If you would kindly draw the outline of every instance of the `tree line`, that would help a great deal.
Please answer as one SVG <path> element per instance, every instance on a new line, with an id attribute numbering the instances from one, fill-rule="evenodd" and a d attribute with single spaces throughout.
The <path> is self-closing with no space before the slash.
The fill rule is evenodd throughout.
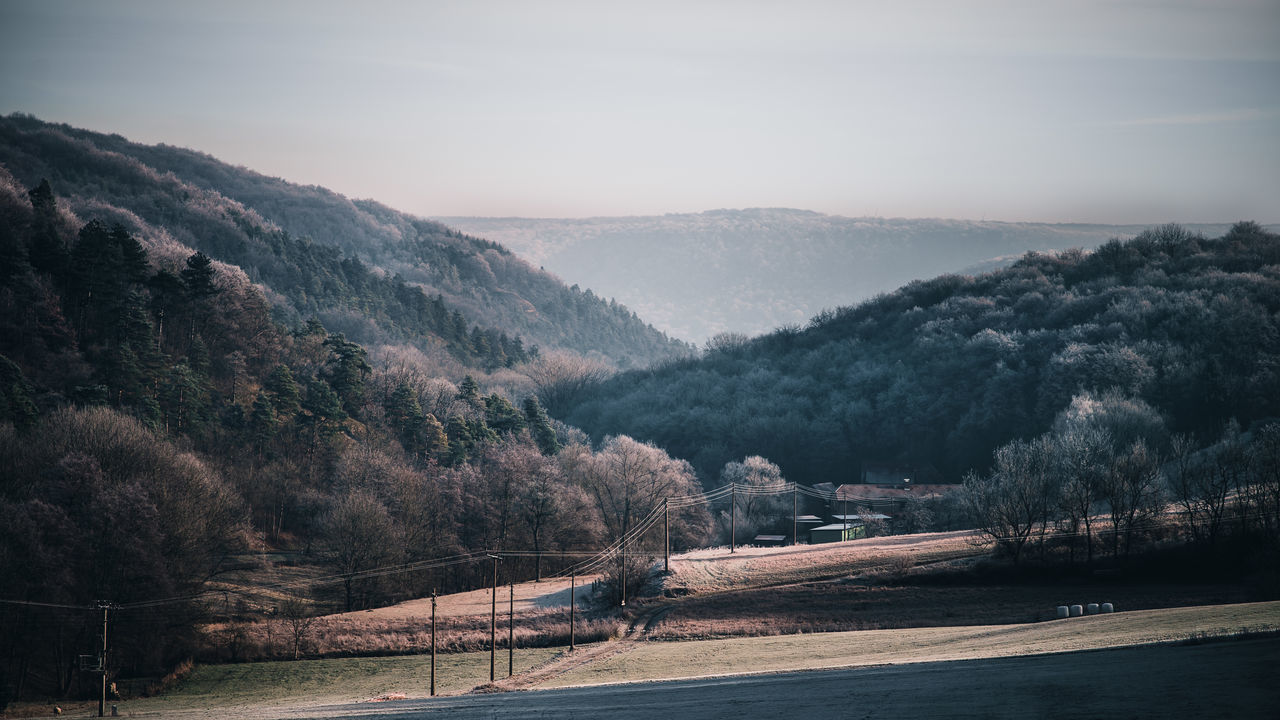
<path id="1" fill-rule="evenodd" d="M 1217 563 L 1271 566 L 1271 574 L 1259 584 L 1269 596 L 1280 590 L 1274 566 L 1280 551 L 1280 423 L 1267 421 L 1248 434 L 1231 420 L 1214 441 L 1201 448 L 1189 434 L 1169 434 L 1162 417 L 1146 402 L 1112 393 L 1098 397 L 1085 392 L 1060 413 L 1047 433 L 1025 440 L 1014 440 L 997 449 L 990 474 L 968 473 L 962 494 L 974 523 L 1017 563 L 1029 554 L 1062 556 L 1067 564 L 1092 564 L 1099 555 L 1118 561 L 1153 546 L 1187 544 Z"/>

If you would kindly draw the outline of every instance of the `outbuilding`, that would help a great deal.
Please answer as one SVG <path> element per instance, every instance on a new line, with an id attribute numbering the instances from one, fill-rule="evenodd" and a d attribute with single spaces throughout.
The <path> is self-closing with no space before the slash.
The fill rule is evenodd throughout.
<path id="1" fill-rule="evenodd" d="M 866 537 L 866 529 L 860 524 L 852 524 L 836 523 L 815 528 L 810 531 L 810 543 L 814 544 L 821 543 L 838 542 Z"/>

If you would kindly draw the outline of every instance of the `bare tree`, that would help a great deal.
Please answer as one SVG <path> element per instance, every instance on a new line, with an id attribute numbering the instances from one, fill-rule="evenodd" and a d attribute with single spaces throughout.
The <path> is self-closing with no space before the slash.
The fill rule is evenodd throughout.
<path id="1" fill-rule="evenodd" d="M 742 530 L 742 537 L 750 537 L 760 529 L 767 526 L 785 512 L 789 514 L 791 506 L 791 494 L 769 494 L 767 490 L 779 488 L 786 484 L 779 467 L 761 456 L 748 456 L 740 462 L 734 461 L 725 464 L 721 472 L 721 483 L 734 483 L 740 486 L 737 496 L 737 515 L 739 526 Z"/>
<path id="2" fill-rule="evenodd" d="M 537 397 L 548 413 L 556 417 L 562 417 L 573 405 L 575 401 L 587 388 L 608 378 L 614 371 L 612 367 L 602 361 L 586 358 L 568 351 L 553 351 L 541 354 L 535 360 L 519 368 L 533 383 Z"/>
<path id="3" fill-rule="evenodd" d="M 393 525 L 386 508 L 372 493 L 366 490 L 354 490 L 334 503 L 323 524 L 326 540 L 326 559 L 343 577 L 346 611 L 354 610 L 357 590 L 366 596 L 373 583 L 372 579 L 359 577 L 361 573 L 378 567 L 391 560 L 394 537 Z"/>
<path id="4" fill-rule="evenodd" d="M 661 507 L 664 498 L 693 495 L 701 491 L 691 466 L 686 461 L 673 459 L 667 453 L 651 444 L 639 442 L 627 436 L 608 437 L 598 454 L 593 455 L 581 446 L 566 448 L 557 457 L 566 473 L 566 477 L 579 484 L 595 502 L 608 533 L 613 538 L 623 537 L 639 522 Z M 710 519 L 703 506 L 681 509 L 672 527 L 672 541 L 674 545 L 693 544 L 705 537 Z"/>
<path id="5" fill-rule="evenodd" d="M 1061 430 L 1054 437 L 1057 460 L 1056 466 L 1061 478 L 1061 492 L 1058 499 L 1059 508 L 1065 517 L 1069 535 L 1070 561 L 1074 562 L 1077 537 L 1083 535 L 1086 551 L 1086 563 L 1093 561 L 1093 525 L 1094 507 L 1100 493 L 1101 479 L 1109 467 L 1112 442 L 1108 431 L 1089 425 L 1079 425 Z"/>
<path id="6" fill-rule="evenodd" d="M 1173 460 L 1169 483 L 1173 499 L 1180 509 L 1192 537 L 1196 541 L 1215 546 L 1222 528 L 1231 487 L 1228 474 L 1220 472 L 1215 462 L 1195 450 L 1192 439 L 1185 435 L 1178 435 L 1173 439 L 1172 446 Z"/>
<path id="7" fill-rule="evenodd" d="M 1135 532 L 1161 512 L 1163 504 L 1160 480 L 1160 460 L 1147 446 L 1144 441 L 1138 440 L 1114 458 L 1108 473 L 1104 477 L 1101 494 L 1108 507 L 1112 532 L 1112 556 L 1118 558 L 1121 538 L 1123 536 L 1125 555 L 1130 553 Z"/>
<path id="8" fill-rule="evenodd" d="M 972 472 L 965 478 L 965 495 L 979 528 L 1011 553 L 1015 563 L 1019 562 L 1024 549 L 1038 529 L 1043 540 L 1050 509 L 1056 502 L 1056 487 L 1051 470 L 1051 443 L 1046 437 L 1030 441 L 1017 440 L 999 448 L 995 454 L 995 467 L 990 477 L 984 478 Z"/>
<path id="9" fill-rule="evenodd" d="M 288 597 L 279 607 L 279 615 L 285 622 L 289 632 L 292 643 L 292 655 L 294 660 L 298 660 L 311 629 L 317 620 L 313 606 L 309 602 L 292 597 Z"/>

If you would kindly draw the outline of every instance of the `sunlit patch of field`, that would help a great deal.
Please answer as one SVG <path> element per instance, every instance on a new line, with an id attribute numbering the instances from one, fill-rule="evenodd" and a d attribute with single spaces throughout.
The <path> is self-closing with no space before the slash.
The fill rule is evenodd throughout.
<path id="1" fill-rule="evenodd" d="M 547 682 L 543 687 L 554 687 L 751 673 L 1018 656 L 1169 642 L 1187 641 L 1280 631 L 1280 601 L 1125 612 L 1017 625 L 941 627 L 791 635 L 677 642 L 639 642 L 628 652 L 572 670 Z"/>
<path id="2" fill-rule="evenodd" d="M 671 560 L 672 574 L 664 581 L 664 587 L 678 594 L 696 594 L 726 590 L 828 579 L 868 573 L 888 572 L 901 567 L 983 555 L 990 551 L 990 545 L 973 531 L 948 532 L 871 538 L 837 543 L 780 547 L 739 547 L 732 553 L 725 547 L 699 550 L 673 556 Z"/>
<path id="3" fill-rule="evenodd" d="M 571 581 L 567 577 L 514 584 L 515 611 L 521 614 L 543 610 L 565 609 L 569 607 Z M 439 596 L 437 600 L 437 617 L 458 617 L 490 614 L 493 595 L 491 588 Z M 419 620 L 429 619 L 431 614 L 431 597 L 424 597 L 381 608 L 327 616 L 334 619 L 351 620 L 363 618 L 373 620 L 387 620 L 415 618 Z M 591 596 L 591 583 L 597 576 L 576 578 L 575 600 L 580 607 L 589 603 Z M 510 606 L 510 585 L 499 585 L 497 593 L 498 612 L 505 612 Z"/>

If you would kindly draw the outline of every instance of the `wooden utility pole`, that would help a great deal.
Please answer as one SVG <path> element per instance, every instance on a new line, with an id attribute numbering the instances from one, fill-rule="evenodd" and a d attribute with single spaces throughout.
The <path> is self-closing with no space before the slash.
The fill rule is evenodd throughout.
<path id="1" fill-rule="evenodd" d="M 669 520 L 669 508 L 668 499 L 664 498 L 663 502 L 664 522 L 664 572 L 670 573 L 669 563 L 670 549 Z"/>
<path id="2" fill-rule="evenodd" d="M 436 636 L 437 595 L 433 588 L 432 599 L 431 636 L 431 655 L 430 678 L 430 696 L 434 696 L 436 688 L 436 651 L 437 647 Z"/>
<path id="3" fill-rule="evenodd" d="M 569 650 L 572 652 L 575 648 L 575 612 L 576 604 L 575 599 L 576 571 L 571 571 L 570 604 L 569 624 L 570 636 Z"/>
<path id="4" fill-rule="evenodd" d="M 847 539 L 848 521 L 847 500 L 847 494 L 842 495 L 843 501 L 843 516 L 844 526 L 841 541 Z"/>
<path id="5" fill-rule="evenodd" d="M 495 555 L 489 555 L 493 560 L 493 578 L 491 600 L 491 630 L 490 677 L 491 682 L 495 681 L 496 659 L 496 592 L 499 556 Z"/>
<path id="6" fill-rule="evenodd" d="M 797 495 L 798 487 L 797 483 L 793 482 L 793 546 L 798 545 L 798 506 Z"/>
<path id="7" fill-rule="evenodd" d="M 513 675 L 514 662 L 513 658 L 514 654 L 514 581 L 513 577 L 509 577 L 509 626 L 508 649 L 509 660 L 508 677 Z"/>
<path id="8" fill-rule="evenodd" d="M 103 612 L 102 637 L 102 647 L 100 659 L 101 689 L 98 711 L 98 717 L 105 717 L 105 706 L 107 686 L 107 668 L 106 664 L 108 629 L 108 620 L 109 604 L 101 601 L 99 605 Z"/>
<path id="9" fill-rule="evenodd" d="M 731 554 L 735 552 L 736 540 L 736 483 L 731 483 Z"/>
<path id="10" fill-rule="evenodd" d="M 626 607 L 626 596 L 627 584 L 626 586 L 627 574 L 625 544 L 624 539 L 619 551 L 620 555 L 621 573 L 621 600 L 620 607 Z"/>

